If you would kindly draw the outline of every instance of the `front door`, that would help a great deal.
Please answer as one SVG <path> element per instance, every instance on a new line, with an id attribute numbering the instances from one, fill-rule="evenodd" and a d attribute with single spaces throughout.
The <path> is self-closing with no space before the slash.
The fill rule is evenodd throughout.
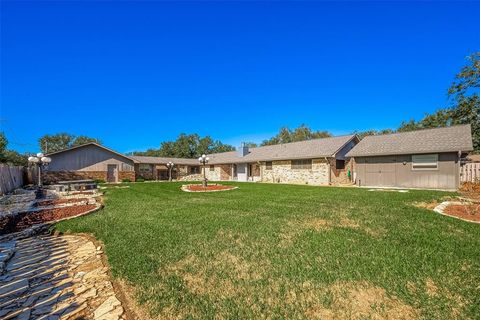
<path id="1" fill-rule="evenodd" d="M 117 172 L 118 174 L 117 165 L 115 164 L 108 164 L 107 167 L 107 182 L 117 182 Z"/>

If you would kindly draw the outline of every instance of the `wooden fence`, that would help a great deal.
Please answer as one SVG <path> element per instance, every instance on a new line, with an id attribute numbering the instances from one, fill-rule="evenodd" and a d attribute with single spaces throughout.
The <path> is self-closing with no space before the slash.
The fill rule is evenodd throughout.
<path id="1" fill-rule="evenodd" d="M 467 163 L 461 167 L 461 181 L 464 182 L 471 182 L 480 183 L 480 162 L 469 162 L 471 163 Z"/>
<path id="2" fill-rule="evenodd" d="M 0 195 L 13 191 L 15 189 L 22 187 L 24 184 L 24 168 L 20 166 L 15 166 L 1 165 L 0 163 Z"/>

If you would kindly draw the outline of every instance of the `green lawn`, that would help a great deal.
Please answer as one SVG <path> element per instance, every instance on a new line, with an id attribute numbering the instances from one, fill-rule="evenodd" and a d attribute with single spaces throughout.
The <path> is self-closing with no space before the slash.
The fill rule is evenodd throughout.
<path id="1" fill-rule="evenodd" d="M 429 210 L 412 206 L 413 202 L 430 202 L 452 194 L 432 191 L 388 192 L 370 192 L 365 189 L 243 183 L 236 190 L 211 193 L 187 193 L 180 190 L 181 183 L 135 183 L 124 189 L 108 189 L 105 194 L 106 204 L 104 209 L 92 215 L 59 223 L 56 228 L 63 231 L 92 233 L 105 244 L 106 252 L 114 276 L 127 282 L 135 288 L 137 301 L 152 315 L 161 318 L 327 318 L 373 318 L 478 319 L 480 314 L 480 226 L 436 214 Z"/>

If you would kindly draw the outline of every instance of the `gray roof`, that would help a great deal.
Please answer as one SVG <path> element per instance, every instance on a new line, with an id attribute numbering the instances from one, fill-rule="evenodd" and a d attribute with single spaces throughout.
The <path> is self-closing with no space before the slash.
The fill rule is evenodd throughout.
<path id="1" fill-rule="evenodd" d="M 175 164 L 180 165 L 199 165 L 198 159 L 176 158 L 163 157 L 145 156 L 129 156 L 129 158 L 133 159 L 135 163 L 148 164 L 165 164 L 171 161 Z"/>
<path id="2" fill-rule="evenodd" d="M 238 155 L 237 151 L 226 152 L 213 154 L 208 155 L 210 159 L 209 164 L 218 164 L 239 163 L 265 161 L 280 160 L 303 159 L 307 159 L 327 157 L 333 157 L 346 144 L 353 139 L 356 139 L 356 135 L 344 135 L 346 136 L 341 136 L 303 141 L 267 146 L 253 148 L 249 148 L 249 153 L 242 157 Z"/>
<path id="3" fill-rule="evenodd" d="M 92 145 L 105 150 L 130 160 L 135 161 L 130 157 L 115 151 L 111 149 L 99 144 L 95 142 L 89 142 L 84 144 L 57 151 L 45 154 L 47 155 L 45 156 L 50 156 L 65 152 L 68 152 L 75 149 L 82 148 L 86 146 Z"/>
<path id="4" fill-rule="evenodd" d="M 374 136 L 368 136 L 363 139 L 351 150 L 345 155 L 348 157 L 354 157 L 384 155 L 409 154 L 436 153 L 443 152 L 456 152 L 460 151 L 465 152 L 473 150 L 472 138 L 470 124 L 439 128 L 418 130 L 413 131 Z"/>

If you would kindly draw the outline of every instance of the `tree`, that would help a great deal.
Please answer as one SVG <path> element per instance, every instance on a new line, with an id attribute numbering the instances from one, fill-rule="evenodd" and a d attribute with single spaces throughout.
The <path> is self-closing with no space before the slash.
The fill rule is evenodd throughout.
<path id="1" fill-rule="evenodd" d="M 8 140 L 7 140 L 5 135 L 4 132 L 0 132 L 0 154 L 2 154 L 6 149 L 8 144 Z"/>
<path id="2" fill-rule="evenodd" d="M 479 94 L 480 82 L 480 50 L 467 57 L 468 62 L 455 77 L 454 81 L 448 90 L 448 95 L 452 102 L 453 106 L 450 111 L 452 124 L 462 124 L 471 123 L 474 150 L 476 153 L 480 153 L 480 98 Z"/>
<path id="3" fill-rule="evenodd" d="M 331 137 L 331 134 L 327 131 L 314 131 L 310 128 L 304 124 L 303 124 L 298 127 L 292 130 L 287 127 L 283 127 L 279 130 L 278 134 L 271 138 L 262 142 L 261 146 L 278 144 L 309 140 L 313 139 Z"/>
<path id="4" fill-rule="evenodd" d="M 94 142 L 98 144 L 102 144 L 102 143 L 99 139 L 93 138 L 86 136 L 82 135 L 75 137 L 75 138 L 72 143 L 71 146 L 77 146 L 92 142 Z"/>
<path id="5" fill-rule="evenodd" d="M 132 152 L 133 155 L 146 156 L 172 157 L 185 158 L 196 158 L 203 154 L 207 154 L 231 151 L 236 150 L 232 145 L 225 144 L 218 140 L 214 140 L 209 136 L 201 137 L 197 134 L 189 134 L 181 133 L 175 141 L 168 141 L 162 142 L 159 149 L 148 149 L 147 151 L 139 152 Z"/>
<path id="6" fill-rule="evenodd" d="M 460 72 L 455 76 L 455 79 L 448 90 L 448 95 L 452 98 L 456 98 L 459 96 L 465 96 L 468 92 L 468 90 L 478 88 L 480 87 L 480 51 L 474 53 L 467 57 L 468 64 L 462 68 Z"/>
<path id="7" fill-rule="evenodd" d="M 75 136 L 71 134 L 65 133 L 56 133 L 58 134 L 48 135 L 48 134 L 43 136 L 39 139 L 39 143 L 40 149 L 43 153 L 50 153 L 70 148 L 76 146 L 84 144 L 90 142 L 95 142 L 101 145 L 101 141 L 97 139 L 82 135 L 80 136 Z"/>
<path id="8" fill-rule="evenodd" d="M 476 153 L 480 153 L 480 97 L 478 93 L 478 88 L 480 88 L 480 52 L 476 52 L 468 57 L 468 64 L 462 68 L 448 90 L 448 94 L 451 104 L 449 107 L 440 109 L 432 114 L 426 114 L 421 120 L 417 121 L 411 120 L 407 122 L 403 122 L 397 130 L 401 132 L 421 129 L 441 127 L 464 124 L 470 124 L 472 129 L 473 146 Z"/>
<path id="9" fill-rule="evenodd" d="M 8 143 L 8 141 L 4 133 L 5 132 L 0 132 L 0 163 L 4 163 L 12 165 L 21 166 L 25 166 L 28 164 L 27 161 L 27 156 L 23 156 L 19 153 L 16 151 L 7 149 Z"/>
<path id="10" fill-rule="evenodd" d="M 391 129 L 385 129 L 381 130 L 370 130 L 358 132 L 354 132 L 359 138 L 360 140 L 367 136 L 377 135 L 388 134 L 394 133 L 395 131 Z"/>

